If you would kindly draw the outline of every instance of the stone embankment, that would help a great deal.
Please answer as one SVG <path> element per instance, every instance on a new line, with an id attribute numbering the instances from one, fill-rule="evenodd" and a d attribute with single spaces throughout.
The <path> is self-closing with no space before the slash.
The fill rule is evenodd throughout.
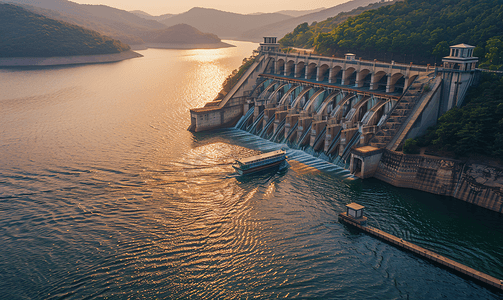
<path id="1" fill-rule="evenodd" d="M 457 160 L 444 158 L 437 158 L 418 155 L 408 155 L 388 150 L 384 150 L 380 161 L 374 176 L 376 178 L 398 187 L 411 188 L 436 194 L 450 196 L 503 214 L 503 169 L 472 163 L 465 163 Z"/>
<path id="2" fill-rule="evenodd" d="M 94 55 L 71 56 L 61 57 L 18 57 L 0 58 L 0 67 L 16 67 L 39 66 L 53 66 L 62 65 L 85 64 L 103 63 L 116 62 L 133 58 L 142 57 L 143 55 L 130 50 L 119 53 L 112 54 Z"/>

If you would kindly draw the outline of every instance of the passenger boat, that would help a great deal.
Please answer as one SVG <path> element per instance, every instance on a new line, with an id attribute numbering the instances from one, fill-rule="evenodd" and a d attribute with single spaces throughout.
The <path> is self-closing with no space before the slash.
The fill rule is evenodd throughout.
<path id="1" fill-rule="evenodd" d="M 237 160 L 233 167 L 240 175 L 246 175 L 264 170 L 270 168 L 274 167 L 279 166 L 285 161 L 286 157 L 286 150 L 277 150 L 274 151 L 255 156 Z"/>

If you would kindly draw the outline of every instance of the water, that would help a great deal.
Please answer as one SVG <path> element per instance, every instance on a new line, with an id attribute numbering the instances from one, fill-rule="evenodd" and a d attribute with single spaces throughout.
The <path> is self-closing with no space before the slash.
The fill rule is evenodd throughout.
<path id="1" fill-rule="evenodd" d="M 235 128 L 194 135 L 186 130 L 189 125 L 189 108 L 201 106 L 216 95 L 223 80 L 258 45 L 234 41 L 236 48 L 212 50 L 140 50 L 145 57 L 111 64 L 0 70 L 0 299 L 240 299 L 244 298 L 397 299 L 499 299 L 502 295 L 339 223 L 336 216 L 348 202 L 356 201 L 366 206 L 370 224 L 499 278 L 503 278 L 503 232 L 499 215 L 454 199 L 389 186 L 376 180 L 357 180 L 346 171 L 299 150 L 287 149 L 291 168 L 278 172 L 268 172 L 246 178 L 236 176 L 231 166 L 234 159 L 287 146 L 270 142 Z"/>

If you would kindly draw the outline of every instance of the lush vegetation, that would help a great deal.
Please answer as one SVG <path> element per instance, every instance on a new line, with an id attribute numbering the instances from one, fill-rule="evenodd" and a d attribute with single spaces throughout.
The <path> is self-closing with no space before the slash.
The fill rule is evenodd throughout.
<path id="1" fill-rule="evenodd" d="M 118 41 L 102 35 L 94 31 L 88 30 L 81 27 L 60 21 L 53 20 L 40 15 L 35 14 L 20 7 L 8 4 L 0 4 L 0 57 L 47 57 L 81 55 L 88 55 L 118 53 L 130 49 L 129 46 Z"/>
<path id="2" fill-rule="evenodd" d="M 348 12 L 343 12 L 322 22 L 315 22 L 309 27 L 307 22 L 301 24 L 296 27 L 293 32 L 286 34 L 279 42 L 282 47 L 289 47 L 312 48 L 314 45 L 314 38 L 320 33 L 327 33 L 333 30 L 341 23 L 345 21 L 350 17 L 353 17 L 358 15 L 365 11 L 369 10 L 376 9 L 382 6 L 390 5 L 395 2 L 377 2 L 364 7 L 357 8 Z"/>
<path id="3" fill-rule="evenodd" d="M 503 4 L 501 0 L 404 0 L 395 4 L 364 12 L 354 17 L 350 17 L 329 32 L 325 32 L 314 29 L 319 25 L 315 24 L 311 26 L 299 25 L 291 35 L 295 35 L 295 43 L 283 44 L 287 46 L 306 46 L 305 41 L 312 39 L 312 45 L 318 53 L 329 55 L 341 55 L 347 52 L 352 52 L 361 57 L 372 59 L 383 59 L 408 62 L 413 61 L 417 63 L 440 63 L 441 57 L 448 55 L 449 45 L 464 43 L 476 46 L 475 55 L 481 59 L 481 66 L 486 68 L 497 69 L 502 67 L 503 43 Z"/>
<path id="4" fill-rule="evenodd" d="M 233 71 L 225 80 L 222 85 L 222 89 L 217 96 L 216 99 L 222 99 L 232 88 L 239 80 L 255 61 L 257 57 L 252 55 L 252 56 L 243 59 L 242 64 L 238 69 L 233 70 Z"/>
<path id="5" fill-rule="evenodd" d="M 419 147 L 428 147 L 429 151 L 453 153 L 457 156 L 464 157 L 477 154 L 503 159 L 503 77 L 499 75 L 484 73 L 478 86 L 470 90 L 463 107 L 459 108 L 453 108 L 439 118 L 438 123 L 435 127 L 429 128 L 427 134 L 415 140 L 407 140 L 404 146 L 404 152 L 409 153 L 413 153 L 417 152 Z"/>

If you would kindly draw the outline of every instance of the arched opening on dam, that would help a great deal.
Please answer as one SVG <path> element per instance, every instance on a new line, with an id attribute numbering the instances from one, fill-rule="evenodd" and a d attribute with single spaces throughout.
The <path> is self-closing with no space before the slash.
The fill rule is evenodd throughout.
<path id="1" fill-rule="evenodd" d="M 330 83 L 339 84 L 341 84 L 342 78 L 342 67 L 338 66 L 331 68 L 331 74 L 329 80 Z"/>
<path id="2" fill-rule="evenodd" d="M 395 83 L 394 88 L 394 92 L 397 93 L 402 94 L 404 90 L 405 86 L 405 81 L 406 83 L 405 77 L 401 76 Z"/>
<path id="3" fill-rule="evenodd" d="M 343 71 L 342 85 L 354 85 L 356 81 L 356 73 L 355 68 L 351 67 L 350 67 Z"/>
<path id="4" fill-rule="evenodd" d="M 295 77 L 298 78 L 304 78 L 305 72 L 306 67 L 304 62 L 300 62 L 295 65 Z"/>
<path id="5" fill-rule="evenodd" d="M 285 71 L 285 61 L 283 59 L 279 59 L 276 64 L 276 70 L 275 74 L 279 75 L 283 75 Z"/>
<path id="6" fill-rule="evenodd" d="M 311 80 L 312 79 L 316 79 L 317 67 L 317 65 L 315 63 L 311 63 L 307 66 L 305 79 Z"/>
<path id="7" fill-rule="evenodd" d="M 294 61 L 293 60 L 289 60 L 286 65 L 285 67 L 285 71 L 284 76 L 290 77 L 294 77 L 294 74 L 296 66 Z"/>
<path id="8" fill-rule="evenodd" d="M 326 64 L 324 64 L 318 67 L 318 76 L 317 81 L 322 82 L 328 82 L 329 72 L 329 66 Z"/>
<path id="9" fill-rule="evenodd" d="M 365 88 L 370 89 L 370 85 L 372 76 L 371 71 L 368 69 L 364 69 L 359 72 L 358 72 L 356 80 L 355 87 L 361 88 Z"/>
<path id="10" fill-rule="evenodd" d="M 388 81 L 386 93 L 387 92 L 391 93 L 396 92 L 397 89 L 399 92 L 403 92 L 404 85 L 405 81 L 404 75 L 401 73 L 396 73 L 389 77 L 388 76 Z"/>
<path id="11" fill-rule="evenodd" d="M 375 74 L 370 86 L 370 89 L 375 91 L 379 91 L 386 92 L 387 80 L 388 80 L 386 72 L 382 71 L 380 71 Z"/>

